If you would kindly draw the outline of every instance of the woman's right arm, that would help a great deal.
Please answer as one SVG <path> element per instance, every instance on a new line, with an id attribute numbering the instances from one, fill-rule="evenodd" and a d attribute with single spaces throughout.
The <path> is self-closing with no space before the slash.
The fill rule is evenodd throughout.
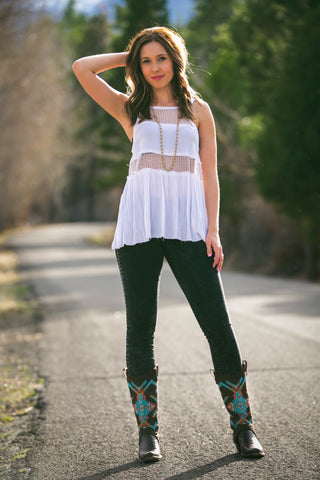
<path id="1" fill-rule="evenodd" d="M 104 109 L 117 120 L 119 121 L 129 136 L 130 124 L 130 120 L 125 107 L 128 96 L 114 89 L 100 77 L 98 75 L 99 73 L 113 68 L 126 66 L 127 52 L 114 53 L 95 55 L 81 58 L 75 61 L 72 66 L 74 73 L 82 86 L 89 95 Z"/>

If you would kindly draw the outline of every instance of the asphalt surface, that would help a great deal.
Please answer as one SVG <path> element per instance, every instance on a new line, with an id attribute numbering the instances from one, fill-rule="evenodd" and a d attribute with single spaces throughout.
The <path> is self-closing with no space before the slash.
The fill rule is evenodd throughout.
<path id="1" fill-rule="evenodd" d="M 104 228 L 102 224 L 70 224 L 34 228 L 11 236 L 10 243 L 18 251 L 22 277 L 34 285 L 43 308 L 40 373 L 46 380 L 44 396 L 45 408 L 35 430 L 35 446 L 29 454 L 29 480 L 83 480 L 124 479 L 180 480 L 207 479 L 226 480 L 249 479 L 320 479 L 319 387 L 320 295 L 320 285 L 230 272 L 221 273 L 230 313 L 243 356 L 248 362 L 248 384 L 256 432 L 267 453 L 263 460 L 243 460 L 235 451 L 226 413 L 216 385 L 209 373 L 211 362 L 207 343 L 167 265 L 162 272 L 156 339 L 156 355 L 159 371 L 161 442 L 163 461 L 145 466 L 137 460 L 137 430 L 128 392 L 122 369 L 125 365 L 125 312 L 120 280 L 114 254 L 111 250 L 92 246 L 85 239 Z"/>

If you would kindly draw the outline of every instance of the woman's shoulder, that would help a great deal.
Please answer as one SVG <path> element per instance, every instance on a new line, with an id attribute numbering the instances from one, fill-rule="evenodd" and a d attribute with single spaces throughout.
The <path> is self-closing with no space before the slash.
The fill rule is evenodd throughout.
<path id="1" fill-rule="evenodd" d="M 192 104 L 192 108 L 193 112 L 197 119 L 199 124 L 202 122 L 206 122 L 210 118 L 212 118 L 212 114 L 211 109 L 208 103 L 202 99 L 198 97 L 196 97 L 193 102 Z"/>
<path id="2" fill-rule="evenodd" d="M 205 112 L 211 111 L 209 104 L 205 101 L 199 97 L 193 97 L 192 102 L 192 107 L 195 113 L 198 112 L 200 113 Z"/>

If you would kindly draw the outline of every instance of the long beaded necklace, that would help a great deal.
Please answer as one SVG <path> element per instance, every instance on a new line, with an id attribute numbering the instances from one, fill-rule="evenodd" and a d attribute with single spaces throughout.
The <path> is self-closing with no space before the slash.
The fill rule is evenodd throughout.
<path id="1" fill-rule="evenodd" d="M 155 112 L 154 108 L 152 108 L 152 111 L 155 119 L 158 124 L 160 133 L 160 141 L 161 155 L 161 159 L 162 167 L 167 171 L 171 171 L 174 169 L 176 162 L 177 152 L 179 133 L 179 129 L 180 119 L 179 114 L 178 112 L 178 117 L 176 129 L 175 142 L 174 157 L 171 165 L 170 168 L 167 168 L 164 157 L 163 138 L 163 133 L 161 124 Z"/>

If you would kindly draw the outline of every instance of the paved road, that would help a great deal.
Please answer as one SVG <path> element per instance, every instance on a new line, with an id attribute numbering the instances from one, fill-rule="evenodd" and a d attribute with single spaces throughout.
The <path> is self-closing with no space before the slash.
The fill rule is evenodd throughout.
<path id="1" fill-rule="evenodd" d="M 160 404 L 161 442 L 164 458 L 160 463 L 146 466 L 136 461 L 137 433 L 126 384 L 122 374 L 125 352 L 125 314 L 120 281 L 114 255 L 111 250 L 91 246 L 84 239 L 91 233 L 101 230 L 102 224 L 42 226 L 13 236 L 10 243 L 18 250 L 22 275 L 34 284 L 44 309 L 40 365 L 40 372 L 46 379 L 44 418 L 37 429 L 36 447 L 30 458 L 31 480 L 78 480 L 129 479 L 179 480 L 208 479 L 224 480 L 251 479 L 320 479 L 319 444 L 319 397 L 320 285 L 225 272 L 223 278 L 230 311 L 244 357 L 249 363 L 249 388 L 258 435 L 266 450 L 266 458 L 255 461 L 242 460 L 234 451 L 227 417 L 217 388 L 209 374 L 211 365 L 207 344 L 169 270 L 165 267 L 162 275 L 156 343 L 157 360 L 160 367 Z"/>

